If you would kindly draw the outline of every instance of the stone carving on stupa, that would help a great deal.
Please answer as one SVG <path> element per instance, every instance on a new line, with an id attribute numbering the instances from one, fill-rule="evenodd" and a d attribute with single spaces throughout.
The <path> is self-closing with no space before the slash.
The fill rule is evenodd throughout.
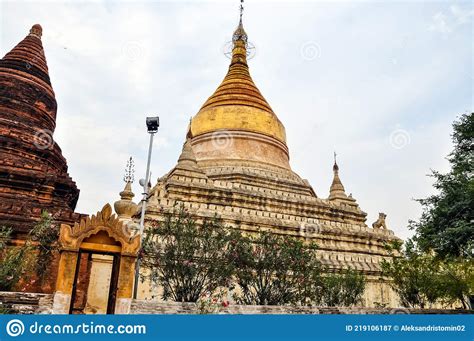
<path id="1" fill-rule="evenodd" d="M 372 225 L 373 228 L 376 229 L 387 229 L 386 223 L 385 220 L 387 215 L 384 213 L 379 213 L 379 217 L 378 218 Z"/>

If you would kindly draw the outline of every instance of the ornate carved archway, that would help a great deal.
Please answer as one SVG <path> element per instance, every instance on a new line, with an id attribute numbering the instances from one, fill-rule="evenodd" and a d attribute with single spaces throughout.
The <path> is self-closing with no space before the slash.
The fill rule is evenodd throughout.
<path id="1" fill-rule="evenodd" d="M 72 226 L 61 224 L 59 241 L 61 252 L 52 313 L 63 314 L 69 313 L 72 302 L 73 289 L 76 279 L 76 270 L 80 252 L 106 253 L 120 256 L 120 263 L 118 267 L 116 297 L 113 312 L 120 314 L 129 313 L 133 289 L 136 259 L 140 246 L 140 239 L 138 235 L 132 236 L 123 222 L 113 214 L 111 206 L 107 203 L 98 214 L 83 219 Z"/>

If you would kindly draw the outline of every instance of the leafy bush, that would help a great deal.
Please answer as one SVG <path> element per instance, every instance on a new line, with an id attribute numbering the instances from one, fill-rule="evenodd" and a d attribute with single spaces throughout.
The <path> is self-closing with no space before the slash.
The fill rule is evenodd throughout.
<path id="1" fill-rule="evenodd" d="M 36 257 L 34 269 L 39 278 L 43 280 L 52 269 L 50 267 L 54 258 L 57 254 L 59 250 L 58 244 L 59 232 L 59 225 L 53 223 L 53 219 L 49 213 L 43 210 L 40 220 L 29 233 L 29 240 L 35 244 Z"/>
<path id="2" fill-rule="evenodd" d="M 24 245 L 9 245 L 12 235 L 12 228 L 0 227 L 0 290 L 9 291 L 14 290 L 20 280 L 25 281 L 29 279 L 35 274 L 42 280 L 51 269 L 50 266 L 55 253 L 58 249 L 57 244 L 59 229 L 53 224 L 51 216 L 46 212 L 42 212 L 40 221 L 32 228 L 23 244 Z"/>
<path id="3" fill-rule="evenodd" d="M 287 236 L 283 236 L 268 232 L 263 232 L 255 236 L 244 238 L 240 245 L 236 268 L 236 281 L 240 290 L 233 296 L 239 304 L 256 305 L 280 305 L 294 303 L 308 303 L 312 294 L 315 285 L 319 280 L 321 267 L 315 252 L 316 244 L 304 244 L 302 240 Z"/>
<path id="4" fill-rule="evenodd" d="M 197 224 L 188 211 L 182 206 L 166 214 L 163 222 L 156 223 L 146 229 L 143 244 L 141 257 L 143 267 L 148 270 L 144 277 L 149 277 L 152 282 L 163 286 L 163 299 L 169 299 L 180 302 L 196 302 L 201 297 L 207 294 L 212 293 L 220 287 L 231 288 L 231 279 L 235 267 L 233 259 L 237 256 L 236 247 L 241 236 L 237 230 L 226 228 L 218 218 L 204 220 L 201 224 Z"/>
<path id="5" fill-rule="evenodd" d="M 403 248 L 401 244 L 388 246 L 392 256 L 392 260 L 384 260 L 382 263 L 383 275 L 389 278 L 392 287 L 398 294 L 403 305 L 407 307 L 425 308 L 436 303 L 452 305 L 459 301 L 465 309 L 469 307 L 468 299 L 474 292 L 474 264 L 472 258 L 443 258 L 439 257 L 433 252 L 424 252 L 418 249 L 412 241 L 408 241 Z"/>
<path id="6" fill-rule="evenodd" d="M 356 305 L 360 303 L 365 290 L 366 282 L 364 275 L 358 271 L 353 269 L 347 269 L 337 273 L 329 273 L 322 277 L 322 283 L 321 288 L 315 298 L 315 303 L 326 306 L 344 306 L 346 307 Z"/>
<path id="7" fill-rule="evenodd" d="M 30 243 L 26 242 L 23 246 L 9 246 L 8 243 L 10 240 L 12 231 L 10 228 L 2 227 L 0 229 L 0 291 L 11 291 L 20 280 L 28 277 L 30 272 L 30 266 L 31 252 L 32 248 Z"/>

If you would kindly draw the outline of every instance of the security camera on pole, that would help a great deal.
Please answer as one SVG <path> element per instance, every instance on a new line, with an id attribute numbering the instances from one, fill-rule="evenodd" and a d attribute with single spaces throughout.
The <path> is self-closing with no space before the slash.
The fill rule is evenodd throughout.
<path id="1" fill-rule="evenodd" d="M 148 187 L 150 179 L 150 167 L 154 134 L 157 133 L 159 125 L 159 117 L 147 117 L 146 120 L 147 130 L 150 135 L 148 154 L 146 173 L 145 179 L 140 179 L 139 183 L 143 188 L 143 194 L 141 210 L 140 223 L 140 229 L 139 231 L 141 240 L 143 238 L 144 224 L 145 215 L 146 209 L 146 205 L 148 197 Z M 139 276 L 140 262 L 138 258 L 136 266 L 133 297 L 135 300 L 137 297 Z"/>

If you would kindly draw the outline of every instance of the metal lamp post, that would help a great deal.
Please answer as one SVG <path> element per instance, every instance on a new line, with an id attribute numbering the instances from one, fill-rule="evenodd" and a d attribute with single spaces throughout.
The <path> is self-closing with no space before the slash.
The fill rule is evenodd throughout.
<path id="1" fill-rule="evenodd" d="M 145 181 L 140 180 L 140 185 L 142 185 L 144 190 L 143 193 L 141 212 L 140 223 L 140 241 L 143 237 L 144 226 L 144 222 L 146 209 L 146 205 L 148 198 L 148 184 L 150 180 L 150 167 L 154 135 L 157 133 L 159 125 L 159 117 L 147 117 L 146 120 L 147 130 L 150 135 L 147 163 Z M 134 287 L 133 298 L 136 299 L 137 297 L 139 277 L 140 263 L 140 259 L 138 258 L 136 265 L 134 283 Z"/>

